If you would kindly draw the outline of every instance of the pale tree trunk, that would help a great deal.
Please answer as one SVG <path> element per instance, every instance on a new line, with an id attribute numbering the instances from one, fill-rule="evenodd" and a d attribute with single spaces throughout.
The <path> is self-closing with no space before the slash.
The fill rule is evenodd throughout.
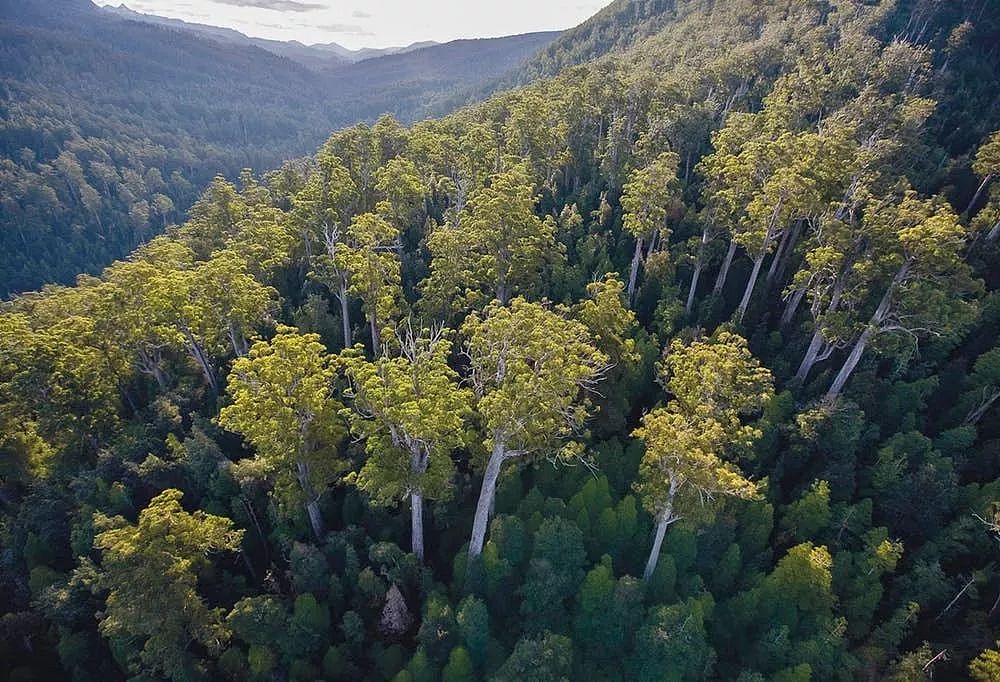
<path id="1" fill-rule="evenodd" d="M 503 306 L 507 306 L 509 295 L 508 290 L 506 284 L 503 280 L 499 280 L 496 286 L 496 290 L 495 294 L 496 298 Z"/>
<path id="2" fill-rule="evenodd" d="M 659 242 L 659 231 L 654 231 L 651 235 L 649 241 L 646 251 L 645 255 L 645 259 L 647 262 L 654 252 L 655 252 Z"/>
<path id="3" fill-rule="evenodd" d="M 210 363 L 201 346 L 194 337 L 190 330 L 183 326 L 182 330 L 186 338 L 190 354 L 194 358 L 201 368 L 211 391 L 218 394 L 218 384 Z"/>
<path id="4" fill-rule="evenodd" d="M 665 506 L 658 516 L 651 550 L 644 570 L 643 579 L 647 582 L 654 573 L 657 566 L 663 540 L 668 526 L 678 519 L 673 514 L 673 501 L 678 487 L 672 479 Z"/>
<path id="5" fill-rule="evenodd" d="M 993 174 L 988 174 L 984 179 L 966 208 L 963 215 L 968 216 L 981 195 L 990 182 L 993 178 Z"/>
<path id="6" fill-rule="evenodd" d="M 631 307 L 634 301 L 634 297 L 636 289 L 638 273 L 642 255 L 643 239 L 640 237 L 636 237 L 636 242 L 634 254 L 631 262 L 628 285 L 627 294 L 629 306 Z"/>
<path id="7" fill-rule="evenodd" d="M 786 229 L 783 233 L 769 267 L 765 280 L 766 286 L 770 289 L 773 283 L 776 274 L 778 270 L 778 266 L 785 252 L 791 238 L 791 231 Z"/>
<path id="8" fill-rule="evenodd" d="M 139 370 L 143 373 L 153 376 L 161 390 L 166 390 L 169 386 L 165 375 L 160 365 L 160 359 L 158 351 L 155 357 L 143 349 L 137 349 L 138 362 L 136 363 Z"/>
<path id="9" fill-rule="evenodd" d="M 352 340 L 350 318 L 346 279 L 341 276 L 340 289 L 338 295 L 340 301 L 342 324 L 344 343 L 345 349 L 353 346 Z"/>
<path id="10" fill-rule="evenodd" d="M 799 306 L 804 298 L 806 292 L 806 288 L 800 288 L 793 291 L 789 298 L 784 310 L 779 324 L 784 327 L 792 322 L 797 312 Z"/>
<path id="11" fill-rule="evenodd" d="M 692 310 L 698 284 L 703 266 L 704 254 L 705 246 L 708 241 L 708 230 L 704 230 L 698 252 L 696 257 L 694 269 L 685 307 L 686 314 L 690 315 Z"/>
<path id="12" fill-rule="evenodd" d="M 737 310 L 735 317 L 736 322 L 742 321 L 750 302 L 762 265 L 766 251 L 765 249 L 761 255 L 755 258 L 753 267 L 751 272 L 742 298 Z"/>
<path id="13" fill-rule="evenodd" d="M 377 322 L 373 314 L 369 318 L 370 331 L 371 335 L 373 354 L 376 358 L 380 355 L 381 345 L 380 336 Z"/>
<path id="14" fill-rule="evenodd" d="M 717 277 L 713 289 L 713 295 L 719 295 L 722 291 L 724 287 L 736 252 L 737 246 L 736 241 L 731 241 Z"/>
<path id="15" fill-rule="evenodd" d="M 766 280 L 769 289 L 774 286 L 775 281 L 779 281 L 783 280 L 785 271 L 788 264 L 792 257 L 794 250 L 803 228 L 804 220 L 797 220 L 790 233 L 787 230 L 782 239 L 781 244 L 770 266 Z"/>
<path id="16" fill-rule="evenodd" d="M 906 271 L 906 266 L 904 265 L 887 288 L 877 308 L 868 324 L 856 342 L 825 396 L 826 402 L 832 402 L 837 399 L 860 360 L 868 344 L 874 336 L 879 325 L 883 322 L 890 308 L 895 287 L 904 278 Z"/>
<path id="17" fill-rule="evenodd" d="M 423 520 L 423 500 L 421 495 L 416 492 L 411 492 L 410 496 L 411 508 L 411 533 L 412 551 L 419 562 L 423 563 L 425 554 L 424 549 Z"/>
<path id="18" fill-rule="evenodd" d="M 493 449 L 487 464 L 474 518 L 474 523 L 469 548 L 469 555 L 470 559 L 476 558 L 482 553 L 496 491 L 496 487 L 503 462 L 507 456 L 505 443 L 502 438 L 495 437 Z"/>
<path id="19" fill-rule="evenodd" d="M 988 233 L 986 237 L 987 241 L 992 241 L 996 239 L 1000 234 L 1000 220 L 998 220 Z"/>
<path id="20" fill-rule="evenodd" d="M 423 498 L 420 490 L 411 490 L 410 494 L 411 510 L 411 536 L 412 550 L 419 562 L 423 563 L 425 554 L 424 547 L 423 518 Z M 410 451 L 410 472 L 419 476 L 426 472 L 428 464 L 428 457 L 422 452 L 418 444 L 411 442 L 409 447 Z M 392 440 L 397 441 L 396 433 L 394 431 Z"/>
<path id="21" fill-rule="evenodd" d="M 237 331 L 234 324 L 231 321 L 228 325 L 228 333 L 235 356 L 242 357 L 246 355 L 247 351 L 246 343 L 245 339 L 241 333 Z"/>
<path id="22" fill-rule="evenodd" d="M 817 322 L 810 344 L 793 380 L 793 384 L 800 385 L 804 384 L 812 368 L 819 360 L 821 352 L 825 344 L 825 340 L 822 335 L 820 326 Z M 834 287 L 833 294 L 826 310 L 826 314 L 830 314 L 838 310 L 843 288 L 843 279 L 838 279 Z"/>
<path id="23" fill-rule="evenodd" d="M 308 465 L 302 461 L 296 462 L 296 475 L 305 500 L 305 508 L 307 512 L 311 527 L 317 540 L 323 540 L 323 524 L 321 514 L 318 505 L 317 497 L 309 479 Z"/>
<path id="24" fill-rule="evenodd" d="M 970 425 L 974 425 L 978 423 L 1000 396 L 1000 391 L 995 391 L 991 394 L 985 395 L 978 406 L 971 411 L 964 420 L 964 424 Z"/>
<path id="25" fill-rule="evenodd" d="M 779 200 L 775 206 L 769 221 L 759 255 L 754 261 L 754 265 L 747 283 L 742 300 L 739 305 L 735 318 L 735 322 L 740 322 L 747 311 L 763 262 L 766 257 L 769 246 L 774 236 L 773 231 L 782 207 L 783 201 Z"/>
<path id="26" fill-rule="evenodd" d="M 818 326 L 814 332 L 804 357 L 800 364 L 792 383 L 799 386 L 804 384 L 812 368 L 816 363 L 824 344 L 824 339 Z"/>

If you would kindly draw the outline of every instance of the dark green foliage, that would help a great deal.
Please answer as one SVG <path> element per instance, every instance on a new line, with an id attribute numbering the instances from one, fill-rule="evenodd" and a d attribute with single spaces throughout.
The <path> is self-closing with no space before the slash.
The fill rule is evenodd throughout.
<path id="1" fill-rule="evenodd" d="M 569 680 L 573 651 L 571 640 L 564 636 L 546 632 L 537 638 L 523 638 L 519 640 L 512 653 L 492 678 L 498 682 L 513 682 L 517 681 L 532 682 L 555 681 L 563 682 Z"/>
<path id="2" fill-rule="evenodd" d="M 545 630 L 560 631 L 568 625 L 567 601 L 575 594 L 584 573 L 583 569 L 586 558 L 583 542 L 583 534 L 576 525 L 558 516 L 544 521 L 535 534 L 535 540 L 525 580 L 520 590 L 522 619 L 530 632 L 540 632 Z"/>
<path id="3" fill-rule="evenodd" d="M 218 178 L 198 201 L 196 188 L 248 161 L 264 169 L 287 149 L 312 149 L 315 126 L 335 115 L 305 73 L 274 83 L 291 66 L 263 56 L 256 70 L 197 66 L 216 53 L 188 34 L 131 63 L 137 83 L 124 87 L 121 61 L 78 82 L 70 76 L 107 51 L 93 40 L 74 52 L 66 22 L 98 11 L 80 0 L 59 20 L 19 2 L 32 28 L 0 18 L 4 77 L 0 91 L 0 199 L 8 240 L 37 251 L 35 238 L 70 244 L 81 268 L 125 252 L 164 223 L 138 228 L 152 192 L 174 199 L 173 221 L 193 202 L 189 220 L 97 277 L 19 297 L 0 309 L 0 672 L 4 679 L 353 680 L 764 680 L 993 679 L 1000 529 L 999 251 L 1000 178 L 995 151 L 998 25 L 982 2 L 620 0 L 534 58 L 523 73 L 553 75 L 445 118 L 404 127 L 389 117 L 334 133 L 315 156 L 233 184 Z M 498 318 L 515 309 L 535 311 L 533 331 L 554 320 L 609 358 L 599 370 L 568 365 L 531 395 L 482 392 L 454 424 L 447 447 L 383 425 L 359 441 L 344 437 L 346 419 L 368 419 L 350 364 L 413 362 L 429 339 L 447 340 L 447 386 L 415 374 L 412 395 L 475 384 L 467 314 L 481 315 L 508 248 L 489 249 L 514 175 L 526 234 L 509 273 L 527 301 L 489 307 Z M 715 437 L 691 438 L 681 457 L 716 449 L 701 487 L 680 492 L 669 525 L 649 513 L 645 494 L 675 483 L 633 432 L 645 417 L 675 400 L 712 435 L 703 413 L 728 414 L 711 379 L 656 383 L 687 349 L 724 333 L 745 336 L 750 354 L 773 374 L 777 392 L 743 385 L 730 397 L 756 411 L 727 416 L 726 430 L 747 436 L 724 450 Z M 638 259 L 621 204 L 630 177 L 675 154 L 678 202 L 645 237 Z M 566 347 L 536 333 L 529 356 L 489 369 L 528 386 Z M 506 447 L 492 505 L 479 505 L 478 493 L 498 441 L 537 418 L 537 435 Z M 285 342 L 311 352 L 256 381 L 261 355 Z M 378 79 L 405 59 L 366 65 L 343 106 L 363 88 L 379 103 Z M 385 405 L 414 431 L 428 412 L 390 390 Z M 442 104 L 414 82 L 398 103 L 423 108 Z M 422 497 L 423 558 L 410 552 L 417 491 Z M 632 311 L 618 287 L 635 261 L 641 274 Z M 640 580 L 656 527 L 664 529 L 655 572 Z M 468 559 L 475 510 L 486 538 L 480 555 Z M 803 381 L 796 371 L 817 338 L 821 348 Z M 176 118 L 198 118 L 199 134 L 183 137 Z M 35 34 L 53 62 L 27 58 Z M 511 343 L 480 335 L 478 352 Z M 739 470 L 741 498 L 722 495 Z M 146 72 L 161 74 L 159 92 L 143 85 Z M 760 280 L 738 304 L 756 263 Z M 162 26 L 130 30 L 163 39 Z M 103 124 L 90 120 L 119 97 Z M 850 380 L 830 393 L 841 367 Z M 104 240 L 89 237 L 100 218 Z"/>

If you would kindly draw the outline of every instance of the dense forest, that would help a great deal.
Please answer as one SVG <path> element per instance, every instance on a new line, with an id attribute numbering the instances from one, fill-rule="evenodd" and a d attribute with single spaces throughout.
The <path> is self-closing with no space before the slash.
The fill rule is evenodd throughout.
<path id="1" fill-rule="evenodd" d="M 310 158 L 265 173 L 215 178 L 184 220 L 94 276 L 15 297 L 0 310 L 0 661 L 11 680 L 593 680 L 1000 680 L 1000 14 L 992 0 L 619 1 L 541 53 L 558 73 L 443 117 L 405 126 L 388 116 L 335 132 Z"/>
<path id="2" fill-rule="evenodd" d="M 515 66 L 556 36 L 550 33 L 450 43 L 319 72 L 247 42 L 215 41 L 201 33 L 128 20 L 95 7 L 89 0 L 0 0 L 0 298 L 51 283 L 71 283 L 79 272 L 94 274 L 185 217 L 190 205 L 218 173 L 234 181 L 242 168 L 272 169 L 286 160 L 311 153 L 334 129 L 391 112 L 405 122 L 454 109 L 467 98 L 458 94 Z"/>

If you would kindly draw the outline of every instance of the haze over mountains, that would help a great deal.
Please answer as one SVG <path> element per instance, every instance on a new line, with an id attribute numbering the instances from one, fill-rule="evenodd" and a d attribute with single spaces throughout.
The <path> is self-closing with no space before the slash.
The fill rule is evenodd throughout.
<path id="1" fill-rule="evenodd" d="M 384 55 L 405 53 L 439 44 L 434 41 L 421 41 L 406 46 L 383 48 L 362 48 L 353 50 L 332 42 L 306 45 L 297 41 L 280 41 L 248 36 L 233 29 L 190 22 L 135 11 L 124 4 L 116 6 L 104 5 L 103 10 L 125 19 L 193 32 L 213 40 L 241 45 L 252 45 L 300 63 L 308 67 L 319 70 L 339 65 L 350 64 Z"/>
<path id="2" fill-rule="evenodd" d="M 352 52 L 330 45 L 312 47 L 250 38 L 236 32 L 99 8 L 87 0 L 1 0 L 0 5 L 0 197 L 0 295 L 36 288 L 47 282 L 69 282 L 80 272 L 95 272 L 182 216 L 199 192 L 216 173 L 233 178 L 244 166 L 264 171 L 312 150 L 335 129 L 390 113 L 406 123 L 467 103 L 483 84 L 514 68 L 557 36 L 552 32 L 387 50 Z"/>
<path id="3" fill-rule="evenodd" d="M 500 65 L 545 37 L 456 42 L 325 69 L 250 44 L 117 17 L 84 2 L 0 2 L 0 252 L 23 278 L 62 277 L 80 262 L 93 269 L 142 238 L 147 243 L 94 275 L 0 303 L 0 681 L 500 682 L 903 682 L 1000 680 L 1000 19 L 996 0 L 619 0 L 500 74 Z M 403 125 L 387 116 L 325 134 L 342 117 L 389 109 L 414 118 L 492 93 L 447 115 Z M 334 0 L 175 0 L 174 5 L 229 7 L 328 7 Z M 465 0 L 390 0 L 420 12 Z M 268 166 L 316 138 L 311 154 Z M 493 6 L 523 21 L 512 0 Z M 585 0 L 552 0 L 559 13 Z"/>

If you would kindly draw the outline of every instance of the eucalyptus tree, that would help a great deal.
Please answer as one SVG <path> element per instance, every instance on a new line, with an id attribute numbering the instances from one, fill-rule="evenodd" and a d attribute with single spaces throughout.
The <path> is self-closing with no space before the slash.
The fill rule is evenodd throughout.
<path id="1" fill-rule="evenodd" d="M 364 213 L 354 217 L 345 233 L 345 244 L 337 250 L 333 263 L 336 269 L 346 274 L 348 283 L 347 294 L 360 298 L 369 325 L 373 354 L 378 355 L 382 349 L 381 336 L 383 328 L 399 310 L 402 299 L 399 247 L 399 230 L 386 219 L 375 213 Z"/>
<path id="2" fill-rule="evenodd" d="M 579 456 L 579 448 L 563 442 L 581 429 L 588 415 L 589 402 L 585 393 L 599 382 L 607 368 L 608 357 L 596 348 L 585 325 L 566 316 L 563 311 L 515 298 L 507 308 L 495 300 L 481 312 L 473 312 L 460 329 L 467 340 L 465 351 L 469 365 L 468 381 L 475 395 L 475 406 L 484 429 L 489 453 L 476 509 L 469 551 L 470 557 L 478 557 L 482 551 L 499 477 L 506 462 L 514 460 L 522 462 L 541 457 L 557 458 Z"/>
<path id="3" fill-rule="evenodd" d="M 227 389 L 231 402 L 220 410 L 218 420 L 221 426 L 244 436 L 257 452 L 256 460 L 265 474 L 276 476 L 280 502 L 295 500 L 304 505 L 314 534 L 320 540 L 323 536 L 323 525 L 318 500 L 326 486 L 344 467 L 337 450 L 345 431 L 340 415 L 343 405 L 333 398 L 336 369 L 316 334 L 299 335 L 293 328 L 279 327 L 277 335 L 270 341 L 259 341 L 251 347 L 248 354 L 234 361 Z"/>
<path id="4" fill-rule="evenodd" d="M 524 164 L 518 164 L 505 171 L 492 175 L 489 185 L 475 189 L 461 212 L 448 217 L 445 224 L 433 228 L 427 240 L 427 245 L 431 255 L 431 276 L 422 284 L 424 295 L 444 305 L 474 306 L 494 297 L 505 305 L 514 294 L 529 294 L 535 291 L 546 263 L 558 256 L 559 248 L 555 238 L 555 223 L 551 220 L 542 220 L 535 213 L 536 195 L 529 173 Z"/>
<path id="5" fill-rule="evenodd" d="M 411 512 L 412 551 L 422 561 L 424 557 L 423 504 L 425 499 L 439 499 L 450 494 L 454 468 L 449 452 L 465 444 L 469 434 L 467 423 L 471 413 L 472 393 L 459 385 L 459 376 L 449 364 L 452 343 L 446 329 L 425 330 L 418 336 L 407 326 L 397 329 L 399 356 L 384 355 L 368 362 L 356 349 L 345 351 L 340 360 L 349 380 L 353 409 L 346 412 L 352 433 L 364 442 L 368 457 L 360 471 L 352 477 L 354 483 L 369 494 L 374 503 L 388 505 L 409 499 Z"/>
<path id="6" fill-rule="evenodd" d="M 773 381 L 770 372 L 753 357 L 743 337 L 721 329 L 713 337 L 686 345 L 676 339 L 667 350 L 661 372 L 661 381 L 672 398 L 665 406 L 657 407 L 645 416 L 633 435 L 645 442 L 646 448 L 635 487 L 648 511 L 655 517 L 656 529 L 643 577 L 648 580 L 656 568 L 663 539 L 668 526 L 684 517 L 695 520 L 709 509 L 707 504 L 722 495 L 750 498 L 756 495 L 756 486 L 745 478 L 735 465 L 722 459 L 729 450 L 748 447 L 761 435 L 760 430 L 742 420 L 760 411 L 773 394 Z"/>
<path id="7" fill-rule="evenodd" d="M 107 591 L 105 609 L 98 615 L 100 632 L 108 637 L 121 636 L 141 641 L 141 659 L 149 671 L 159 672 L 172 679 L 191 679 L 189 647 L 194 643 L 218 656 L 229 638 L 222 609 L 209 607 L 198 591 L 199 577 L 211 567 L 210 552 L 238 552 L 243 532 L 234 527 L 230 519 L 197 511 L 190 514 L 181 507 L 182 492 L 169 488 L 153 498 L 133 525 L 121 516 L 108 517 L 98 512 L 94 519 L 94 547 L 102 554 L 95 587 Z"/>
<path id="8" fill-rule="evenodd" d="M 299 234 L 307 261 L 311 261 L 315 277 L 329 288 L 339 300 L 344 347 L 352 347 L 352 330 L 350 321 L 349 274 L 338 259 L 345 248 L 344 235 L 359 202 L 356 186 L 343 162 L 325 147 L 317 155 L 315 165 L 304 185 L 292 198 L 290 221 Z M 322 245 L 322 251 L 315 251 L 314 243 Z"/>
<path id="9" fill-rule="evenodd" d="M 639 269 L 644 256 L 643 249 L 647 245 L 648 253 L 652 252 L 660 241 L 668 241 L 671 233 L 667 223 L 668 216 L 676 210 L 680 203 L 680 183 L 677 177 L 679 158 L 674 152 L 663 152 L 653 159 L 648 165 L 633 172 L 624 186 L 621 201 L 624 213 L 623 227 L 636 241 L 629 272 L 627 295 L 629 306 L 633 303 L 637 284 Z"/>
<path id="10" fill-rule="evenodd" d="M 905 190 L 901 196 L 889 196 L 872 202 L 866 208 L 864 218 L 872 234 L 871 265 L 874 272 L 869 290 L 873 295 L 859 311 L 871 310 L 869 319 L 857 319 L 855 336 L 849 353 L 825 395 L 827 401 L 836 400 L 868 347 L 876 337 L 890 333 L 905 334 L 915 339 L 922 335 L 941 335 L 955 331 L 969 320 L 975 305 L 964 299 L 979 287 L 963 257 L 967 233 L 944 198 L 921 199 L 913 190 Z"/>

